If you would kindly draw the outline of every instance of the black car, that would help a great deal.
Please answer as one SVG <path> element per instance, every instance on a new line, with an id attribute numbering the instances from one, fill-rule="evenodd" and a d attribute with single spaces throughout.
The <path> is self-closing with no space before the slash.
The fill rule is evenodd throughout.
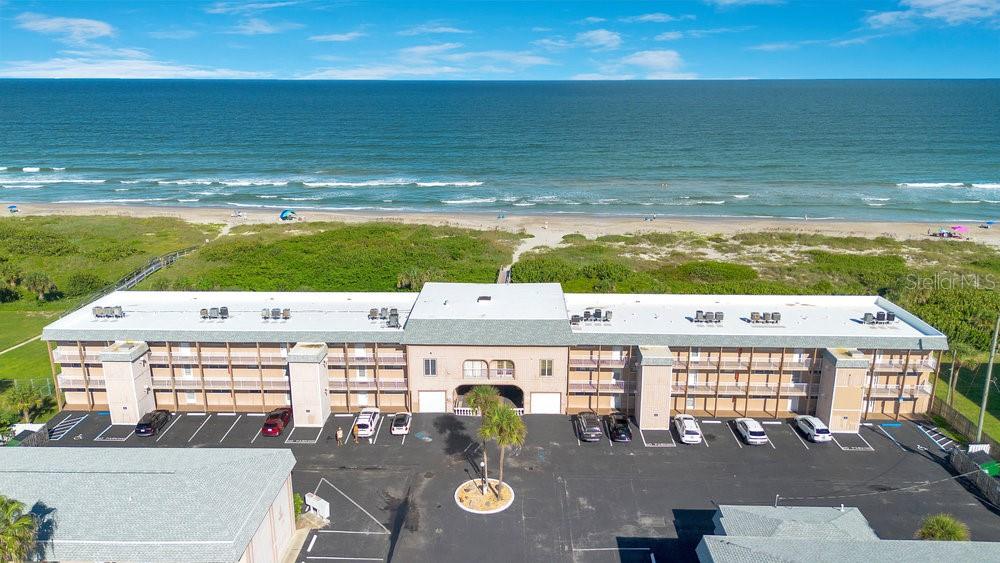
<path id="1" fill-rule="evenodd" d="M 575 423 L 577 433 L 580 440 L 586 442 L 593 442 L 600 441 L 603 437 L 603 432 L 600 419 L 596 413 L 590 412 L 585 412 L 576 416 Z"/>
<path id="2" fill-rule="evenodd" d="M 617 442 L 630 442 L 632 439 L 632 434 L 630 428 L 628 415 L 617 413 L 607 417 L 607 423 L 609 435 L 612 441 Z"/>
<path id="3" fill-rule="evenodd" d="M 135 428 L 135 436 L 153 436 L 170 421 L 170 413 L 166 410 L 154 410 L 142 416 Z"/>

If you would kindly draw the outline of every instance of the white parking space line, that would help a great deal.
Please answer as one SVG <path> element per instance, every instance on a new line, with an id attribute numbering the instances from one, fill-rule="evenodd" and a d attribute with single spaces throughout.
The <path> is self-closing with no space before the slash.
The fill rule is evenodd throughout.
<path id="1" fill-rule="evenodd" d="M 768 444 L 774 449 L 776 450 L 776 447 L 770 437 L 768 437 L 767 440 Z"/>
<path id="2" fill-rule="evenodd" d="M 265 413 L 247 413 L 246 417 L 264 417 L 265 415 Z"/>
<path id="3" fill-rule="evenodd" d="M 402 437 L 401 446 L 404 445 L 405 445 L 405 441 L 408 434 L 403 434 Z"/>
<path id="4" fill-rule="evenodd" d="M 50 436 L 58 433 L 58 437 L 50 438 L 52 441 L 56 441 L 60 440 L 85 419 L 90 413 L 83 415 L 76 419 L 73 419 L 71 415 L 67 417 L 57 425 L 50 431 Z"/>
<path id="5" fill-rule="evenodd" d="M 164 437 L 175 424 L 181 419 L 181 415 L 177 414 L 173 414 L 174 419 L 160 435 L 156 439 L 157 442 Z"/>
<path id="6" fill-rule="evenodd" d="M 316 541 L 318 537 L 318 535 L 314 534 L 307 548 L 307 553 L 311 552 Z"/>
<path id="7" fill-rule="evenodd" d="M 369 535 L 387 535 L 387 532 L 373 531 L 359 531 L 337 530 L 331 530 L 321 529 L 316 531 L 319 533 L 329 533 L 346 534 Z"/>
<path id="8" fill-rule="evenodd" d="M 844 450 L 844 447 L 837 441 L 836 437 L 831 434 L 831 438 L 832 438 L 834 442 L 840 449 Z"/>
<path id="9" fill-rule="evenodd" d="M 378 437 L 385 417 L 380 415 L 379 422 L 377 426 L 376 432 L 373 437 L 369 439 L 369 444 L 376 445 Z"/>
<path id="10" fill-rule="evenodd" d="M 883 426 L 879 425 L 878 427 L 881 432 L 897 445 L 902 451 L 907 451 L 892 435 L 887 432 Z"/>
<path id="11" fill-rule="evenodd" d="M 720 420 L 704 420 L 700 423 L 705 424 L 721 424 L 724 423 Z"/>
<path id="12" fill-rule="evenodd" d="M 783 423 L 780 421 L 762 421 L 761 424 L 764 425 L 779 425 Z"/>
<path id="13" fill-rule="evenodd" d="M 736 433 L 731 424 L 726 424 L 726 426 L 730 431 L 734 438 L 738 446 L 742 449 L 743 445 L 740 440 Z"/>
<path id="14" fill-rule="evenodd" d="M 788 423 L 789 426 L 791 431 L 808 451 L 809 447 L 799 434 L 799 433 L 795 427 L 792 423 Z"/>
<path id="15" fill-rule="evenodd" d="M 350 413 L 338 413 L 333 415 L 334 417 L 339 418 L 349 418 L 354 417 L 354 415 Z"/>
<path id="16" fill-rule="evenodd" d="M 188 441 L 188 443 L 190 443 L 211 418 L 211 415 L 208 415 L 202 423 L 195 431 L 191 436 Z"/>
<path id="17" fill-rule="evenodd" d="M 709 445 L 707 440 L 708 439 L 703 436 L 701 441 L 705 446 L 707 449 L 709 446 Z"/>
<path id="18" fill-rule="evenodd" d="M 219 441 L 219 443 L 222 443 L 229 434 L 238 423 L 239 421 L 242 417 L 242 415 L 238 416 L 237 417 L 233 423 L 227 431 Z"/>
<path id="19" fill-rule="evenodd" d="M 106 432 L 112 428 L 114 424 L 111 424 L 106 428 L 99 434 L 94 438 L 94 441 L 100 441 Z"/>
<path id="20" fill-rule="evenodd" d="M 256 440 L 262 433 L 260 428 L 257 428 L 250 442 L 252 445 Z"/>
<path id="21" fill-rule="evenodd" d="M 859 433 L 858 432 L 858 437 L 872 450 L 870 451 L 874 451 L 876 449 Z"/>

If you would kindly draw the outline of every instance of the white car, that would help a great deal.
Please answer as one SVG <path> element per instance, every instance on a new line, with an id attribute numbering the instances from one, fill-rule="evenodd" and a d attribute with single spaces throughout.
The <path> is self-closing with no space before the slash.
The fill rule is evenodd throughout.
<path id="1" fill-rule="evenodd" d="M 380 409 L 376 408 L 363 408 L 358 416 L 356 422 L 357 434 L 359 438 L 367 438 L 372 437 L 375 433 L 380 415 Z"/>
<path id="2" fill-rule="evenodd" d="M 679 414 L 674 417 L 674 425 L 681 442 L 687 444 L 700 444 L 703 438 L 702 433 L 695 417 L 685 414 Z"/>
<path id="3" fill-rule="evenodd" d="M 391 435 L 406 435 L 409 433 L 411 424 L 412 416 L 410 412 L 400 412 L 393 415 L 391 421 Z"/>
<path id="4" fill-rule="evenodd" d="M 815 443 L 824 442 L 829 442 L 833 439 L 829 429 L 821 420 L 814 416 L 806 415 L 795 416 L 795 423 L 798 428 L 810 441 Z"/>
<path id="5" fill-rule="evenodd" d="M 735 427 L 747 445 L 764 445 L 768 443 L 768 438 L 761 424 L 753 418 L 739 418 L 734 421 Z"/>

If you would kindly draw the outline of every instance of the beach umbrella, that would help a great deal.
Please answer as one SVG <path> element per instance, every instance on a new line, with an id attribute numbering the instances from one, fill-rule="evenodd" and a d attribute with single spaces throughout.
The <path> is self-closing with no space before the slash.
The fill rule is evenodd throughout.
<path id="1" fill-rule="evenodd" d="M 290 209 L 286 209 L 280 212 L 279 218 L 282 220 L 287 220 L 296 215 L 295 211 Z"/>
<path id="2" fill-rule="evenodd" d="M 17 209 L 17 206 L 15 205 L 9 205 L 8 204 L 7 209 L 11 210 L 12 209 Z"/>
<path id="3" fill-rule="evenodd" d="M 956 232 L 966 232 L 968 229 L 964 226 L 960 225 L 956 225 L 951 227 L 952 230 Z"/>
<path id="4" fill-rule="evenodd" d="M 997 221 L 993 220 L 988 220 L 984 223 L 987 225 L 993 225 L 997 223 Z"/>

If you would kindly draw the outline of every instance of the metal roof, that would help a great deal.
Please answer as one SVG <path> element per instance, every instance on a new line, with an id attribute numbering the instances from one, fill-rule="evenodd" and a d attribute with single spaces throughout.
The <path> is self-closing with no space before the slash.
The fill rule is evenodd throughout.
<path id="1" fill-rule="evenodd" d="M 40 557 L 47 560 L 135 561 L 238 561 L 296 462 L 288 449 L 224 449 L 72 448 L 44 447 L 38 448 L 0 448 L 0 492 L 22 502 L 40 517 L 50 516 L 54 526 L 43 526 L 39 538 Z"/>

